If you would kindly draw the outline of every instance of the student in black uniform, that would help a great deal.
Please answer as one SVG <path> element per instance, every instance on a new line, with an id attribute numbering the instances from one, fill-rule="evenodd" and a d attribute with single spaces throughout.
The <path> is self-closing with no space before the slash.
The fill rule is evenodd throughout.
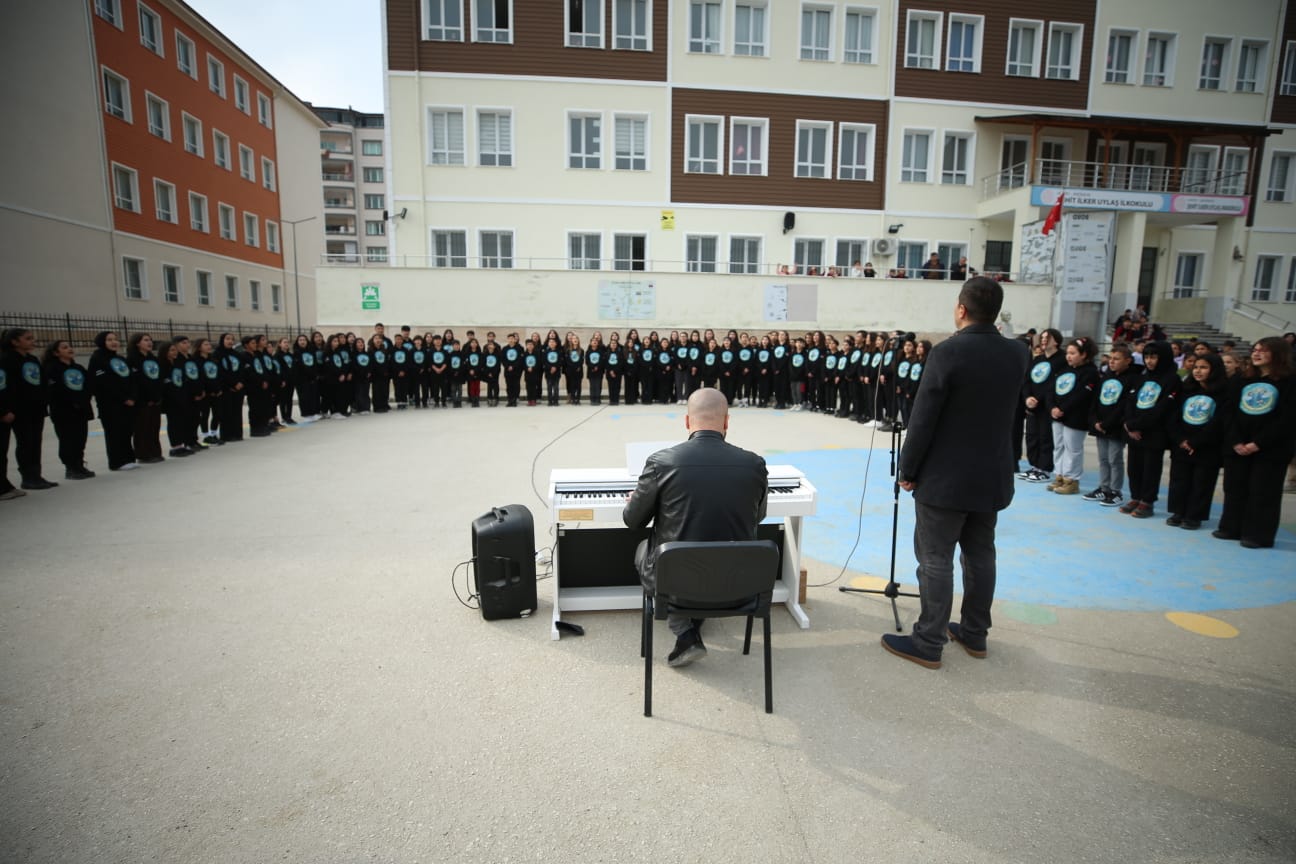
<path id="1" fill-rule="evenodd" d="M 1089 417 L 1099 375 L 1093 361 L 1095 350 L 1093 341 L 1084 336 L 1068 341 L 1064 354 L 1068 368 L 1058 374 L 1046 404 L 1048 414 L 1053 421 L 1054 459 L 1058 479 L 1047 488 L 1058 494 L 1065 495 L 1079 494 L 1080 488 L 1079 482 L 1084 472 L 1084 449 Z"/>
<path id="2" fill-rule="evenodd" d="M 563 369 L 565 387 L 569 405 L 579 405 L 581 400 L 583 379 L 584 353 L 578 336 L 573 332 L 568 332 L 564 348 Z"/>
<path id="3" fill-rule="evenodd" d="M 249 434 L 252 437 L 267 437 L 272 434 L 270 423 L 273 417 L 273 398 L 266 369 L 266 364 L 259 351 L 260 335 L 252 335 L 243 337 L 241 344 L 243 348 L 242 382 L 247 393 Z"/>
<path id="4" fill-rule="evenodd" d="M 67 340 L 59 340 L 48 344 L 43 356 L 43 373 L 49 414 L 59 442 L 59 458 L 65 469 L 65 478 L 75 480 L 92 478 L 96 474 L 85 466 L 85 449 L 88 433 L 88 423 L 93 417 L 87 370 L 75 362 L 75 350 Z"/>
<path id="5" fill-rule="evenodd" d="M 220 369 L 220 383 L 222 395 L 218 408 L 220 439 L 223 443 L 243 440 L 243 405 L 246 387 L 242 379 L 243 356 L 235 348 L 235 336 L 225 332 L 221 337 L 219 346 L 214 353 Z M 102 419 L 103 413 L 101 408 L 100 413 Z"/>
<path id="6" fill-rule="evenodd" d="M 551 335 L 548 339 L 543 353 L 544 373 L 548 406 L 555 406 L 559 405 L 559 384 L 563 367 L 563 353 L 555 335 Z"/>
<path id="7" fill-rule="evenodd" d="M 589 383 L 590 404 L 594 406 L 601 405 L 606 362 L 606 349 L 602 341 L 601 333 L 596 331 L 592 336 L 585 357 L 586 377 Z"/>
<path id="8" fill-rule="evenodd" d="M 26 496 L 25 492 L 14 486 L 8 478 L 8 455 L 13 423 L 16 418 L 13 402 L 15 393 L 14 386 L 10 385 L 9 373 L 0 362 L 0 500 L 9 500 Z M 1 341 L 8 334 L 0 334 Z"/>
<path id="9" fill-rule="evenodd" d="M 823 370 L 820 379 L 820 393 L 819 402 L 821 411 L 825 413 L 836 413 L 836 401 L 837 385 L 839 381 L 838 362 L 838 342 L 834 336 L 827 335 L 823 357 Z"/>
<path id="10" fill-rule="evenodd" d="M 343 335 L 334 333 L 329 340 L 328 364 L 330 368 L 326 378 L 331 388 L 332 416 L 338 418 L 348 418 L 350 414 L 353 389 L 352 380 L 351 355 L 343 343 Z"/>
<path id="11" fill-rule="evenodd" d="M 88 367 L 92 390 L 103 430 L 109 470 L 131 470 L 139 467 L 131 443 L 134 426 L 134 412 L 136 404 L 135 383 L 132 379 L 130 367 L 118 353 L 120 343 L 117 334 L 111 331 L 103 331 L 95 336 L 96 351 L 92 354 Z"/>
<path id="12" fill-rule="evenodd" d="M 130 338 L 126 359 L 136 383 L 137 403 L 134 419 L 132 446 L 138 462 L 143 465 L 165 461 L 161 451 L 160 434 L 163 388 L 159 364 L 155 355 L 153 341 L 149 333 L 134 333 Z"/>
<path id="13" fill-rule="evenodd" d="M 15 439 L 15 456 L 21 479 L 21 487 L 25 490 L 44 490 L 59 485 L 41 477 L 41 450 L 46 404 L 44 380 L 40 361 L 32 352 L 35 345 L 34 332 L 23 328 L 14 328 L 6 331 L 0 339 L 0 364 L 3 368 L 9 397 L 9 411 L 13 416 L 8 424 Z M 7 439 L 4 443 L 7 457 L 8 444 Z"/>
<path id="14" fill-rule="evenodd" d="M 364 370 L 357 373 L 357 380 L 367 377 L 368 385 L 364 396 L 357 391 L 357 409 L 364 415 L 371 410 L 375 413 L 387 413 L 390 409 L 390 395 L 391 355 L 395 349 L 388 347 L 386 337 L 376 332 L 365 346 L 357 346 L 355 361 Z"/>
<path id="15" fill-rule="evenodd" d="M 506 337 L 506 343 L 502 352 L 503 376 L 504 374 L 506 407 L 517 407 L 520 398 L 522 378 L 526 368 L 524 348 L 519 344 L 519 336 L 517 332 L 511 332 Z"/>
<path id="16" fill-rule="evenodd" d="M 411 402 L 415 408 L 427 408 L 429 404 L 430 388 L 427 342 L 423 336 L 413 338 L 413 347 L 410 353 L 410 363 L 412 379 L 410 386 Z"/>
<path id="17" fill-rule="evenodd" d="M 183 440 L 183 422 L 180 415 L 186 408 L 185 402 L 186 398 L 183 365 L 183 361 L 179 359 L 178 347 L 172 342 L 163 341 L 157 345 L 157 353 L 162 384 L 162 408 L 167 420 L 167 432 L 170 445 L 169 456 L 173 458 L 181 458 L 194 455 Z"/>
<path id="18" fill-rule="evenodd" d="M 618 333 L 614 330 L 610 335 L 606 351 L 605 362 L 606 375 L 610 405 L 619 406 L 623 386 L 624 366 L 624 352 L 620 343 Z"/>
<path id="19" fill-rule="evenodd" d="M 450 399 L 453 408 L 462 408 L 463 389 L 468 376 L 467 364 L 464 351 L 460 341 L 456 339 L 445 345 L 448 366 L 446 376 Z"/>
<path id="20" fill-rule="evenodd" d="M 1190 373 L 1182 388 L 1180 412 L 1171 422 L 1170 450 L 1171 462 L 1167 503 L 1169 514 L 1165 524 L 1195 531 L 1208 519 L 1222 460 L 1224 433 L 1232 419 L 1233 402 L 1227 398 L 1228 382 L 1222 361 L 1217 354 L 1209 353 L 1189 358 L 1184 362 Z"/>
<path id="21" fill-rule="evenodd" d="M 170 435 L 171 421 L 167 420 L 170 440 L 180 440 L 191 452 L 204 452 L 207 448 L 200 442 L 198 434 L 198 419 L 200 408 L 206 401 L 206 389 L 202 376 L 200 365 L 191 352 L 193 343 L 186 335 L 177 335 L 171 344 L 176 348 L 177 356 L 174 362 L 181 370 L 183 378 L 182 387 L 183 402 L 181 407 L 178 427 L 175 435 Z"/>
<path id="22" fill-rule="evenodd" d="M 219 416 L 219 404 L 222 396 L 219 365 L 215 359 L 211 340 L 200 337 L 194 341 L 193 358 L 199 368 L 204 397 L 198 407 L 196 423 L 198 441 L 203 444 L 220 446 L 216 423 Z"/>
<path id="23" fill-rule="evenodd" d="M 684 365 L 685 371 L 683 398 L 686 405 L 688 397 L 701 385 L 700 372 L 700 358 L 705 349 L 706 343 L 701 341 L 700 333 L 694 329 L 689 335 L 687 343 L 687 354 Z"/>
<path id="24" fill-rule="evenodd" d="M 697 376 L 701 386 L 711 388 L 718 388 L 720 369 L 720 349 L 713 337 L 708 340 L 701 358 L 699 371 Z"/>
<path id="25" fill-rule="evenodd" d="M 1166 420 L 1177 411 L 1180 382 L 1169 343 L 1159 341 L 1147 343 L 1143 353 L 1145 372 L 1135 381 L 1136 391 L 1127 395 L 1124 422 L 1128 444 L 1127 461 L 1130 499 L 1120 510 L 1137 518 L 1147 518 L 1153 515 L 1153 506 L 1158 496 L 1164 456 L 1168 443 Z"/>
<path id="26" fill-rule="evenodd" d="M 1133 365 L 1131 349 L 1123 343 L 1113 346 L 1109 353 L 1107 369 L 1101 374 L 1090 409 L 1089 432 L 1096 440 L 1099 469 L 1099 486 L 1083 496 L 1084 500 L 1097 501 L 1103 506 L 1118 506 L 1122 505 L 1125 473 L 1124 458 L 1124 433 L 1123 422 L 1126 394 L 1132 390 L 1133 381 L 1141 374 L 1141 370 Z"/>
<path id="27" fill-rule="evenodd" d="M 676 357 L 674 350 L 677 346 L 672 345 L 670 339 L 664 336 L 658 339 L 656 365 L 656 379 L 654 383 L 654 392 L 656 396 L 656 401 L 661 404 L 671 404 L 675 401 L 674 397 L 675 389 Z"/>
<path id="28" fill-rule="evenodd" d="M 634 405 L 638 403 L 640 392 L 640 379 L 642 367 L 642 346 L 636 328 L 627 331 L 623 352 L 623 370 L 622 374 L 626 405 Z"/>
<path id="29" fill-rule="evenodd" d="M 1055 378 L 1065 367 L 1065 355 L 1060 351 L 1061 337 L 1060 331 L 1051 328 L 1044 331 L 1040 337 L 1041 353 L 1033 358 L 1024 385 L 1023 397 L 1026 414 L 1025 432 L 1026 440 L 1025 458 L 1030 466 L 1016 477 L 1031 482 L 1051 482 L 1054 472 L 1054 459 L 1051 420 L 1048 415 L 1046 403 Z"/>
<path id="30" fill-rule="evenodd" d="M 542 390 L 544 366 L 543 346 L 539 345 L 537 340 L 528 337 L 524 345 L 522 358 L 526 400 L 528 407 L 536 407 L 542 395 Z"/>
<path id="31" fill-rule="evenodd" d="M 280 419 L 286 425 L 296 425 L 293 415 L 294 395 L 299 392 L 302 372 L 297 356 L 293 350 L 292 341 L 287 337 L 281 337 L 277 343 L 278 348 L 275 357 L 280 366 L 282 385 L 279 392 L 277 403 Z"/>
<path id="32" fill-rule="evenodd" d="M 296 372 L 296 388 L 298 404 L 303 420 L 317 420 L 320 412 L 318 389 L 318 368 L 316 364 L 315 350 L 305 333 L 296 337 L 293 347 L 294 365 Z"/>
<path id="33" fill-rule="evenodd" d="M 486 386 L 486 398 L 488 407 L 497 407 L 499 403 L 500 391 L 500 377 L 502 370 L 502 359 L 500 347 L 493 339 L 488 339 L 482 354 L 482 378 Z"/>
<path id="34" fill-rule="evenodd" d="M 388 371 L 395 397 L 397 410 L 406 410 L 410 401 L 410 386 L 414 379 L 412 373 L 411 351 L 412 345 L 406 342 L 402 338 L 398 338 L 390 349 L 388 360 Z"/>
<path id="35" fill-rule="evenodd" d="M 470 329 L 468 343 L 462 348 L 464 376 L 467 382 L 467 389 L 470 407 L 480 407 L 480 396 L 484 370 L 482 349 L 477 339 L 473 335 Z"/>

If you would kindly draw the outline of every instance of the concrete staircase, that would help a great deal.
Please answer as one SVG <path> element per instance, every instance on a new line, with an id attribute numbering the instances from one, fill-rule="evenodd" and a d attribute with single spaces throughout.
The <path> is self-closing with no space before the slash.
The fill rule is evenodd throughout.
<path id="1" fill-rule="evenodd" d="M 1214 327 L 1203 322 L 1158 322 L 1166 334 L 1168 340 L 1196 338 L 1208 342 L 1218 350 L 1224 341 L 1231 338 L 1238 346 L 1249 346 L 1249 341 L 1230 333 L 1223 332 Z M 1108 328 L 1107 334 L 1109 341 L 1113 332 L 1112 328 Z"/>

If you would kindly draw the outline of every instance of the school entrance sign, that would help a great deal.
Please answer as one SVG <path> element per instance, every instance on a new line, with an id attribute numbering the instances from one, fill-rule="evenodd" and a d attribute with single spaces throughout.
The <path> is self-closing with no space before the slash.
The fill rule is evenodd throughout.
<path id="1" fill-rule="evenodd" d="M 381 308 L 379 284 L 365 284 L 361 286 L 361 304 L 362 310 L 378 310 Z"/>

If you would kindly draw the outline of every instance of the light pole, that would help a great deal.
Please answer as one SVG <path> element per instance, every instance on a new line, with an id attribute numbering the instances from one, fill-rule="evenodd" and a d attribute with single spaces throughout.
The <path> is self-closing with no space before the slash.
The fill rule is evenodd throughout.
<path id="1" fill-rule="evenodd" d="M 298 249 L 296 237 L 296 228 L 298 224 L 315 220 L 317 216 L 311 216 L 296 220 L 280 220 L 285 224 L 290 225 L 292 229 L 293 245 L 294 280 L 296 313 L 297 321 L 297 332 L 301 333 L 300 293 L 298 263 Z"/>

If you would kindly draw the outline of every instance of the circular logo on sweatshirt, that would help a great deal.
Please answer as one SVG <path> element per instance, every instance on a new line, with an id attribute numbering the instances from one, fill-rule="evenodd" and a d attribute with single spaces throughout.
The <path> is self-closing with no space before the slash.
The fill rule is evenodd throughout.
<path id="1" fill-rule="evenodd" d="M 380 364 L 385 363 L 387 358 L 385 352 L 379 349 L 373 352 L 373 360 Z"/>
<path id="2" fill-rule="evenodd" d="M 432 354 L 432 365 L 445 365 L 445 357 L 443 352 L 439 351 L 434 351 Z"/>
<path id="3" fill-rule="evenodd" d="M 758 352 L 758 361 L 763 364 L 768 363 L 770 359 L 770 351 L 763 349 Z"/>
<path id="4" fill-rule="evenodd" d="M 547 362 L 551 365 L 556 365 L 559 361 L 559 355 L 557 351 L 551 350 L 546 355 Z"/>
<path id="5" fill-rule="evenodd" d="M 688 358 L 689 353 L 689 349 L 685 346 L 681 346 L 676 348 L 676 355 L 679 359 L 683 360 Z"/>
<path id="6" fill-rule="evenodd" d="M 619 364 L 619 359 L 618 355 L 615 350 L 608 354 L 607 359 L 607 364 L 610 366 L 615 366 Z"/>
<path id="7" fill-rule="evenodd" d="M 654 353 L 651 349 L 645 349 L 642 353 L 642 357 L 645 363 L 649 363 L 653 361 Z"/>
<path id="8" fill-rule="evenodd" d="M 227 356 L 231 371 L 236 372 L 240 369 L 241 365 L 239 359 L 231 354 Z"/>
<path id="9" fill-rule="evenodd" d="M 829 354 L 826 358 L 825 365 L 828 370 L 836 370 L 838 363 L 838 357 L 833 354 Z"/>
<path id="10" fill-rule="evenodd" d="M 1100 389 L 1099 396 L 1099 402 L 1104 406 L 1110 406 L 1115 404 L 1120 397 L 1123 391 L 1123 387 L 1120 381 L 1115 378 L 1104 381 Z"/>
<path id="11" fill-rule="evenodd" d="M 911 364 L 909 376 L 910 380 L 915 382 L 919 380 L 924 365 L 920 362 L 915 362 Z"/>
<path id="12" fill-rule="evenodd" d="M 479 354 L 475 353 L 470 353 L 468 356 L 468 361 L 470 366 L 476 367 L 480 365 L 481 360 Z"/>
<path id="13" fill-rule="evenodd" d="M 80 369 L 74 368 L 69 368 L 64 370 L 62 380 L 64 387 L 70 391 L 76 392 L 80 392 L 84 389 L 85 379 L 84 373 Z M 4 383 L 0 382 L 0 389 L 2 389 Z"/>
<path id="14" fill-rule="evenodd" d="M 699 349 L 695 347 L 690 348 L 688 353 L 689 359 L 696 361 L 700 355 Z"/>
<path id="15" fill-rule="evenodd" d="M 1044 383 L 1050 375 L 1052 369 L 1051 364 L 1047 361 L 1040 361 L 1033 365 L 1030 373 L 1030 377 L 1033 383 L 1038 384 Z"/>
<path id="16" fill-rule="evenodd" d="M 0 369 L 0 391 L 6 390 L 7 386 L 7 376 L 3 369 Z"/>
<path id="17" fill-rule="evenodd" d="M 401 350 L 398 350 L 393 353 L 393 359 L 396 364 L 405 364 L 407 355 L 405 351 Z"/>
<path id="18" fill-rule="evenodd" d="M 284 365 L 290 368 L 292 367 L 294 360 L 293 355 L 285 353 L 280 353 L 282 354 L 278 355 Z"/>
<path id="19" fill-rule="evenodd" d="M 883 357 L 881 353 L 876 353 L 872 355 L 871 365 L 874 369 L 880 367 L 883 361 Z"/>
<path id="20" fill-rule="evenodd" d="M 118 357 L 112 357 L 109 364 L 113 372 L 124 378 L 129 377 L 130 373 L 129 367 L 125 361 Z"/>
<path id="21" fill-rule="evenodd" d="M 1206 395 L 1199 394 L 1189 398 L 1184 402 L 1182 410 L 1182 418 L 1185 423 L 1194 426 L 1204 425 L 1212 419 L 1216 410 L 1215 400 Z"/>
<path id="22" fill-rule="evenodd" d="M 1069 394 L 1074 389 L 1076 382 L 1076 375 L 1072 372 L 1065 372 L 1057 377 L 1055 381 L 1055 395 L 1062 396 Z"/>
<path id="23" fill-rule="evenodd" d="M 721 361 L 725 364 L 729 364 L 733 362 L 734 358 L 734 353 L 730 350 L 726 350 L 721 353 Z"/>
<path id="24" fill-rule="evenodd" d="M 190 380 L 195 381 L 199 380 L 199 371 L 197 363 L 193 361 L 186 361 L 183 366 L 184 376 Z"/>
<path id="25" fill-rule="evenodd" d="M 588 360 L 590 364 L 597 364 L 600 362 L 601 354 L 596 351 L 591 351 L 588 356 Z"/>
<path id="26" fill-rule="evenodd" d="M 418 350 L 413 351 L 413 360 L 416 365 L 422 366 L 425 362 L 425 352 Z"/>
<path id="27" fill-rule="evenodd" d="M 704 364 L 707 366 L 711 366 L 715 365 L 716 361 L 716 356 L 713 352 L 708 352 L 704 358 Z"/>
<path id="28" fill-rule="evenodd" d="M 362 367 L 367 367 L 371 361 L 371 357 L 367 354 L 361 353 L 356 356 L 357 364 Z"/>
<path id="29" fill-rule="evenodd" d="M 792 367 L 800 368 L 804 365 L 805 359 L 803 355 L 799 354 L 794 354 L 791 359 Z"/>
<path id="30" fill-rule="evenodd" d="M 253 363 L 253 367 L 257 374 L 265 374 L 265 369 L 260 358 L 254 358 Z"/>
<path id="31" fill-rule="evenodd" d="M 901 361 L 897 368 L 897 374 L 898 378 L 903 379 L 907 378 L 912 364 L 908 361 Z"/>
<path id="32" fill-rule="evenodd" d="M 891 350 L 887 350 L 884 355 L 882 362 L 886 365 L 890 365 L 892 361 L 894 352 Z"/>
<path id="33" fill-rule="evenodd" d="M 451 357 L 449 364 L 452 369 L 457 370 L 462 366 L 462 360 L 460 356 L 456 354 Z"/>
<path id="34" fill-rule="evenodd" d="M 1242 389 L 1239 407 L 1244 414 L 1258 416 L 1270 413 L 1276 406 L 1278 399 L 1278 390 L 1273 384 L 1266 382 L 1258 382 L 1247 385 Z"/>
<path id="35" fill-rule="evenodd" d="M 489 368 L 495 368 L 499 362 L 497 355 L 491 354 L 487 354 L 485 357 L 485 365 Z"/>
<path id="36" fill-rule="evenodd" d="M 171 382 L 174 387 L 179 388 L 183 388 L 183 374 L 180 368 L 176 367 L 171 372 Z"/>
<path id="37" fill-rule="evenodd" d="M 739 357 L 740 361 L 745 363 L 750 361 L 752 354 L 751 349 L 743 348 L 739 352 Z"/>
<path id="38" fill-rule="evenodd" d="M 668 365 L 671 359 L 669 353 L 665 351 L 662 351 L 658 358 L 660 364 L 664 366 Z"/>
<path id="39" fill-rule="evenodd" d="M 142 370 L 147 378 L 151 380 L 158 380 L 160 371 L 159 364 L 153 359 L 145 359 L 141 365 Z"/>
<path id="40" fill-rule="evenodd" d="M 24 381 L 28 384 L 35 387 L 39 387 L 41 382 L 41 374 L 39 364 L 33 361 L 27 361 L 22 364 L 21 373 Z"/>
<path id="41" fill-rule="evenodd" d="M 537 358 L 533 355 L 528 355 L 525 359 L 525 364 L 528 369 L 532 369 L 536 367 L 537 363 Z"/>
<path id="42" fill-rule="evenodd" d="M 505 358 L 510 364 L 517 361 L 519 357 L 519 350 L 514 347 L 507 347 L 504 352 Z"/>
<path id="43" fill-rule="evenodd" d="M 1141 410 L 1146 410 L 1152 408 L 1156 403 L 1162 391 L 1161 385 L 1154 381 L 1147 381 L 1140 388 L 1137 394 L 1136 403 L 1136 407 Z"/>
<path id="44" fill-rule="evenodd" d="M 304 366 L 311 367 L 314 365 L 314 358 L 312 352 L 304 352 L 301 357 Z"/>
<path id="45" fill-rule="evenodd" d="M 786 349 L 784 345 L 779 345 L 774 348 L 774 355 L 777 359 L 781 359 L 786 355 Z"/>
<path id="46" fill-rule="evenodd" d="M 219 368 L 215 362 L 210 360 L 208 360 L 203 362 L 203 373 L 208 380 L 216 380 L 219 375 Z M 310 355 L 304 355 L 308 357 Z"/>
<path id="47" fill-rule="evenodd" d="M 810 349 L 808 353 L 808 357 L 811 362 L 818 362 L 821 353 L 819 348 L 815 347 Z"/>

